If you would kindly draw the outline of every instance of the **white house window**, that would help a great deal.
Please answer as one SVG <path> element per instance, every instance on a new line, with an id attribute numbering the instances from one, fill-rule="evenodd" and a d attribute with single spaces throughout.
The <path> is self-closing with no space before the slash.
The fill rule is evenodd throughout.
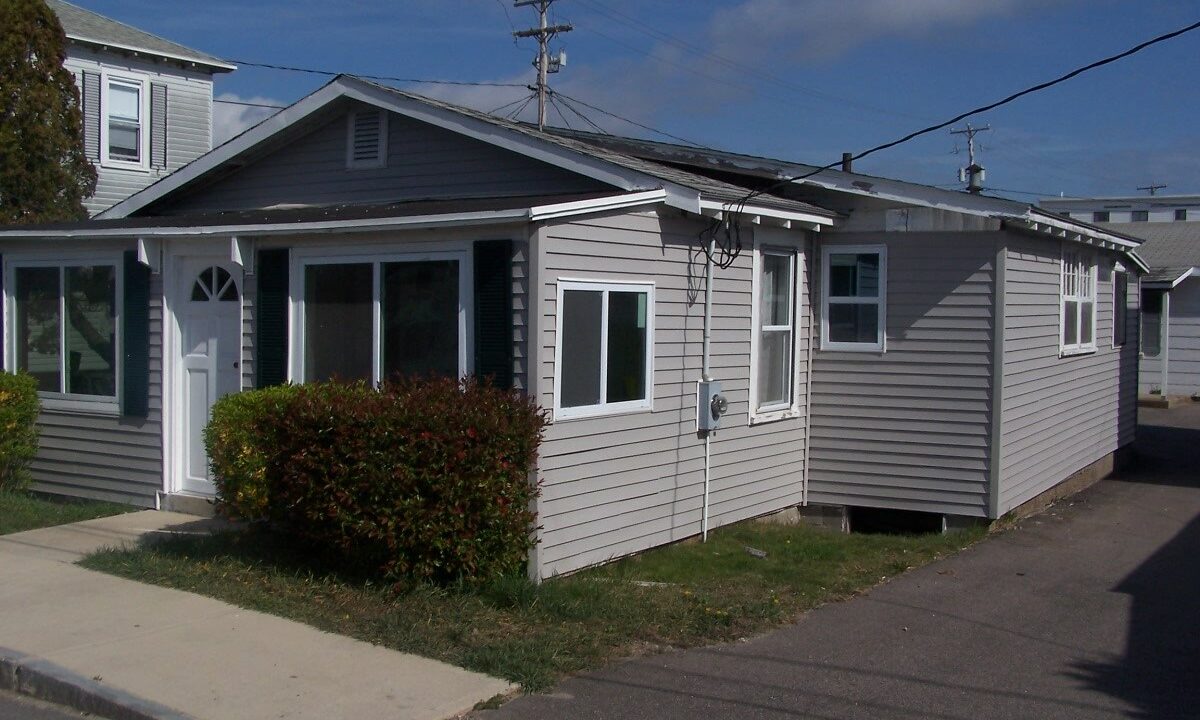
<path id="1" fill-rule="evenodd" d="M 756 335 L 754 339 L 754 420 L 776 419 L 774 413 L 793 409 L 794 403 L 796 316 L 796 252 L 779 250 L 764 250 L 760 253 L 756 281 Z"/>
<path id="2" fill-rule="evenodd" d="M 822 327 L 822 348 L 829 350 L 884 351 L 886 320 L 886 248 L 882 246 L 837 246 L 828 248 L 823 257 Z"/>
<path id="3" fill-rule="evenodd" d="M 1124 270 L 1118 268 L 1113 271 L 1113 347 L 1119 347 L 1125 345 L 1127 341 L 1128 301 L 1128 276 Z"/>
<path id="4" fill-rule="evenodd" d="M 457 257 L 413 259 L 313 260 L 303 263 L 303 290 L 301 307 L 300 372 L 294 374 L 305 381 L 344 380 L 365 380 L 376 383 L 397 375 L 458 377 L 466 372 L 466 312 L 468 288 L 462 260 Z"/>
<path id="5" fill-rule="evenodd" d="M 1062 338 L 1061 350 L 1063 354 L 1073 354 L 1095 350 L 1096 267 L 1091 257 L 1079 251 L 1064 251 L 1062 262 L 1061 300 Z"/>
<path id="6" fill-rule="evenodd" d="M 104 136 L 102 147 L 104 153 L 102 161 L 140 166 L 145 166 L 147 149 L 146 98 L 145 88 L 141 82 L 115 78 L 108 78 L 105 85 L 104 106 Z"/>
<path id="7" fill-rule="evenodd" d="M 558 309 L 556 340 L 555 418 L 569 418 L 651 408 L 652 399 L 653 285 L 646 283 L 614 283 L 559 280 L 558 285 Z"/>
<path id="8" fill-rule="evenodd" d="M 117 392 L 117 268 L 115 264 L 41 265 L 16 266 L 12 272 L 14 326 L 12 344 L 16 370 L 24 370 L 36 378 L 39 391 L 48 396 L 115 401 Z"/>

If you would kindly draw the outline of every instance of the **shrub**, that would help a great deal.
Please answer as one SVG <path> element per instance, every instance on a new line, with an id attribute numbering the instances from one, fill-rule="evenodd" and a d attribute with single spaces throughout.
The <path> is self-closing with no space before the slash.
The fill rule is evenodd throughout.
<path id="1" fill-rule="evenodd" d="M 12 374 L 0 372 L 0 491 L 16 491 L 26 489 L 31 481 L 28 466 L 36 454 L 38 443 L 38 431 L 36 422 L 40 409 L 37 393 L 37 383 L 34 377 L 25 373 Z"/>
<path id="2" fill-rule="evenodd" d="M 537 489 L 528 480 L 546 418 L 533 402 L 518 394 L 468 379 L 400 379 L 376 390 L 364 384 L 319 383 L 231 395 L 217 403 L 206 437 L 223 508 L 234 517 L 266 520 L 298 540 L 337 551 L 349 564 L 368 567 L 390 580 L 480 580 L 518 570 L 531 546 L 534 516 L 529 507 Z"/>

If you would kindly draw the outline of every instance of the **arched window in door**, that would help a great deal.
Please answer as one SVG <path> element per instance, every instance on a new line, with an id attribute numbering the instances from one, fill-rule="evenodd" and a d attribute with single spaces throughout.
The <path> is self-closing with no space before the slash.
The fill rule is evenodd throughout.
<path id="1" fill-rule="evenodd" d="M 235 301 L 240 300 L 237 285 L 232 275 L 226 270 L 219 266 L 211 266 L 201 271 L 194 284 L 191 295 L 191 300 L 199 302 L 212 301 Z"/>

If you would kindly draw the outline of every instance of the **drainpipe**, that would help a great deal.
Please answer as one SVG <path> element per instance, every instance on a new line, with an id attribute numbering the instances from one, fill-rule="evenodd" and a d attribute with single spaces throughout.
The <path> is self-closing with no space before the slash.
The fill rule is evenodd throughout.
<path id="1" fill-rule="evenodd" d="M 710 372 L 710 356 L 712 313 L 712 288 L 714 273 L 714 264 L 713 259 L 716 249 L 715 235 L 709 239 L 708 250 L 706 257 L 706 272 L 702 352 L 702 382 L 708 382 L 712 380 Z M 710 459 L 711 431 L 705 431 L 704 442 L 704 476 L 702 522 L 702 542 L 706 542 L 708 532 L 711 464 Z M 701 412 L 703 408 L 697 406 L 697 412 Z"/>
<path id="2" fill-rule="evenodd" d="M 1161 397 L 1165 400 L 1169 395 L 1169 372 L 1168 368 L 1169 360 L 1169 338 L 1170 316 L 1170 290 L 1163 291 L 1160 319 Z"/>

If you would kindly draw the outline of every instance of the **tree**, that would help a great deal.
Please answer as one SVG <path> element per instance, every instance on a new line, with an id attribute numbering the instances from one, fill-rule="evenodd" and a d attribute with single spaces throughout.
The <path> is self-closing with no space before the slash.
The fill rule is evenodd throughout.
<path id="1" fill-rule="evenodd" d="M 95 189 L 96 171 L 86 157 L 83 142 L 79 92 L 71 73 L 64 68 L 66 36 L 57 17 L 43 0 L 0 0 L 0 223 L 32 223 L 84 219 L 88 215 L 82 203 Z"/>

